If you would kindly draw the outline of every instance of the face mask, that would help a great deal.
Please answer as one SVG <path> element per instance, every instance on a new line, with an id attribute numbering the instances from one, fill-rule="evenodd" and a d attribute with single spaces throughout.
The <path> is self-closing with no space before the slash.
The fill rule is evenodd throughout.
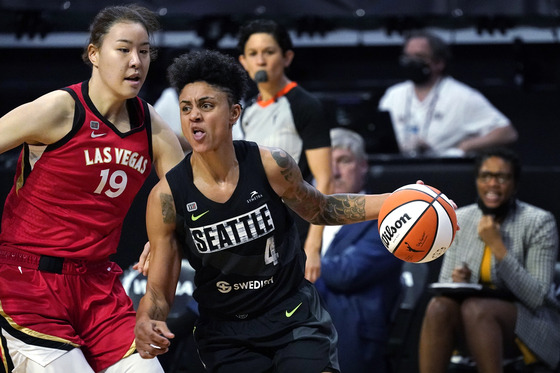
<path id="1" fill-rule="evenodd" d="M 427 82 L 431 75 L 431 69 L 429 65 L 424 61 L 420 59 L 411 58 L 406 56 L 400 58 L 399 62 L 405 74 L 406 78 L 412 80 L 416 84 L 420 85 Z"/>
<path id="2" fill-rule="evenodd" d="M 478 206 L 484 215 L 493 215 L 497 221 L 503 221 L 510 210 L 513 210 L 515 207 L 515 198 L 511 197 L 508 201 L 505 202 L 501 205 L 495 208 L 490 208 L 485 205 L 480 198 L 477 198 L 477 202 Z"/>

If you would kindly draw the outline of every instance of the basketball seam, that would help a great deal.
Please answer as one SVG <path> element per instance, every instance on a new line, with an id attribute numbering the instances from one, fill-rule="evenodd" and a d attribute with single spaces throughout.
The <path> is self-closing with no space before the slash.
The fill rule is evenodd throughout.
<path id="1" fill-rule="evenodd" d="M 425 200 L 419 199 L 413 199 L 415 200 L 410 200 L 399 205 L 394 208 L 386 213 L 384 218 L 382 219 L 380 224 L 382 224 L 390 213 L 391 213 L 397 208 L 403 206 L 405 206 L 411 203 L 421 201 L 419 202 L 424 202 L 428 203 L 428 208 L 433 202 L 434 201 L 430 202 Z M 422 216 L 421 214 L 420 216 Z"/>
<path id="2" fill-rule="evenodd" d="M 453 219 L 452 219 L 450 214 L 444 206 L 442 206 L 444 210 L 452 225 L 453 225 Z M 453 206 L 444 198 L 442 196 L 441 198 L 450 208 L 454 210 Z M 453 232 L 450 245 L 454 240 L 455 235 L 456 231 L 455 232 L 455 227 L 452 226 L 452 232 Z M 439 196 L 438 194 L 438 199 L 442 193 L 441 192 Z M 440 203 L 441 205 L 441 202 Z"/>
<path id="3" fill-rule="evenodd" d="M 429 208 L 433 205 L 427 201 L 421 200 L 413 200 L 401 205 L 402 206 L 412 202 L 419 201 L 427 202 L 429 204 L 428 205 L 423 211 L 416 219 L 412 225 L 408 230 L 409 233 L 421 219 Z M 398 249 L 402 243 L 404 239 L 404 237 L 397 243 L 396 247 L 392 253 L 394 254 Z M 436 216 L 437 218 L 437 213 Z"/>
<path id="4" fill-rule="evenodd" d="M 439 199 L 443 200 L 449 205 L 442 196 L 443 192 L 439 192 L 433 200 L 430 206 L 432 206 L 436 212 L 436 227 L 437 225 L 436 236 L 439 231 L 439 225 L 440 217 L 438 211 L 436 207 L 434 207 L 434 202 L 437 201 L 441 204 L 441 202 L 437 200 Z M 428 255 L 432 250 L 436 240 L 435 241 L 436 237 L 434 235 L 434 239 L 430 247 L 430 251 L 429 249 L 419 262 L 422 262 Z M 451 223 L 452 224 L 453 224 L 452 220 L 446 208 L 442 206 Z M 453 236 L 451 237 L 454 237 L 454 233 Z"/>
<path id="5" fill-rule="evenodd" d="M 426 191 L 421 189 L 418 189 L 407 186 L 400 188 L 394 192 L 401 191 L 406 191 L 404 190 L 412 191 L 416 191 L 424 194 L 429 196 L 433 198 L 435 198 L 435 197 Z M 432 192 L 436 194 L 436 196 L 443 194 L 440 190 L 440 192 L 437 192 L 429 187 L 425 185 L 423 186 L 426 186 Z M 415 185 L 417 184 L 412 184 Z"/>

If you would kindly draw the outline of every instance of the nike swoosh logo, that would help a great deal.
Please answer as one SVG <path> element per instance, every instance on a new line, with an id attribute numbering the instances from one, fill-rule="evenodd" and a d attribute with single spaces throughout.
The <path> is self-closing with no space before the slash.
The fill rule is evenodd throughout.
<path id="1" fill-rule="evenodd" d="M 101 137 L 107 135 L 107 133 L 101 133 L 97 134 L 94 132 L 91 133 L 91 138 L 96 138 Z"/>
<path id="2" fill-rule="evenodd" d="M 203 216 L 209 212 L 209 210 L 206 211 L 199 215 L 191 215 L 191 219 L 192 221 L 196 221 Z"/>
<path id="3" fill-rule="evenodd" d="M 302 304 L 302 302 L 301 302 L 291 311 L 290 312 L 286 310 L 285 313 L 286 317 L 289 318 L 291 317 Z"/>

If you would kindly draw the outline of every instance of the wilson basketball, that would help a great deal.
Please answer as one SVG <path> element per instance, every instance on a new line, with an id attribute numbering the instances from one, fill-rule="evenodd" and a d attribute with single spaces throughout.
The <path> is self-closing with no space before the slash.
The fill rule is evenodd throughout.
<path id="1" fill-rule="evenodd" d="M 382 242 L 391 253 L 400 259 L 408 262 L 421 263 L 432 261 L 443 255 L 453 241 L 457 226 L 457 217 L 452 204 L 448 198 L 436 188 L 420 184 L 410 184 L 397 189 L 386 199 L 381 208 L 378 220 L 378 226 Z"/>

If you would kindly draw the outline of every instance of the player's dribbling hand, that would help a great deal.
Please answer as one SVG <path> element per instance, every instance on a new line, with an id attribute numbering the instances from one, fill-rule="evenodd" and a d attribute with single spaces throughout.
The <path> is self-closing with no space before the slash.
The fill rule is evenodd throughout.
<path id="1" fill-rule="evenodd" d="M 452 199 L 448 198 L 449 202 L 450 202 L 454 209 L 455 210 L 457 210 L 458 206 L 456 204 Z M 424 185 L 425 183 L 421 180 L 417 180 L 416 183 L 419 184 Z M 456 229 L 457 231 L 461 229 L 460 228 L 457 222 L 457 226 Z"/>
<path id="2" fill-rule="evenodd" d="M 458 208 L 454 201 L 448 198 L 452 205 L 455 210 Z M 418 180 L 417 179 L 416 184 L 425 185 L 425 184 L 422 180 Z"/>
<path id="3" fill-rule="evenodd" d="M 174 334 L 170 332 L 165 322 L 154 320 L 147 319 L 143 320 L 137 320 L 135 331 L 135 339 L 136 349 L 142 358 L 149 359 L 165 353 L 169 350 L 170 343 L 170 339 L 174 338 Z"/>

